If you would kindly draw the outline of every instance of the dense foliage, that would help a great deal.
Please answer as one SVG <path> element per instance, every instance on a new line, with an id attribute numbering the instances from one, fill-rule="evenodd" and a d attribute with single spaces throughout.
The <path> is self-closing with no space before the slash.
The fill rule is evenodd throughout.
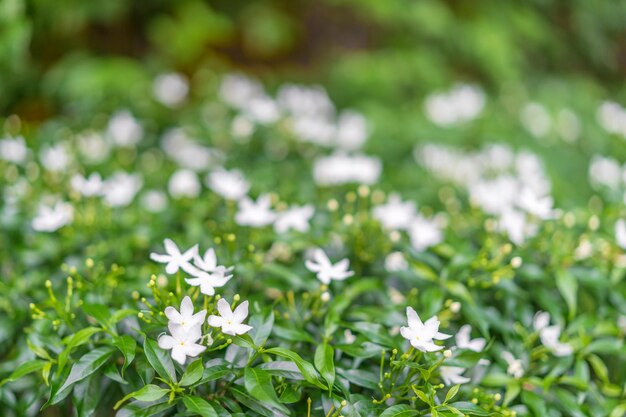
<path id="1" fill-rule="evenodd" d="M 383 1 L 378 0 L 107 2 L 0 0 L 0 258 L 0 408 L 3 416 L 436 416 L 626 416 L 626 165 L 626 111 L 623 90 L 626 6 L 620 2 L 552 1 L 505 2 Z"/>

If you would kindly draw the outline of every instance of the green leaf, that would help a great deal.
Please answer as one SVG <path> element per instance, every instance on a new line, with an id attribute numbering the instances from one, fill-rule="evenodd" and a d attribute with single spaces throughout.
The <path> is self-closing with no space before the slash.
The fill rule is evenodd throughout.
<path id="1" fill-rule="evenodd" d="M 281 403 L 286 404 L 290 404 L 299 401 L 302 395 L 301 391 L 291 385 L 286 385 L 284 390 L 281 394 L 279 399 Z"/>
<path id="2" fill-rule="evenodd" d="M 60 376 L 62 372 L 73 349 L 84 344 L 88 342 L 92 335 L 103 331 L 103 329 L 94 327 L 89 327 L 82 329 L 70 336 L 66 337 L 63 341 L 66 346 L 64 350 L 59 354 L 57 365 L 57 369 L 56 374 Z"/>
<path id="3" fill-rule="evenodd" d="M 214 408 L 205 400 L 199 397 L 195 396 L 183 396 L 183 402 L 187 410 L 197 414 L 203 417 L 218 417 L 218 415 Z"/>
<path id="4" fill-rule="evenodd" d="M 0 382 L 0 387 L 7 383 L 14 381 L 26 375 L 37 371 L 43 368 L 43 367 L 50 362 L 34 359 L 29 361 L 28 361 L 21 364 L 6 378 Z"/>
<path id="5" fill-rule="evenodd" d="M 122 353 L 124 357 L 124 363 L 122 367 L 122 376 L 124 375 L 124 371 L 128 366 L 134 360 L 136 353 L 136 348 L 137 344 L 135 340 L 131 337 L 127 335 L 116 337 L 113 340 L 113 345 L 119 349 Z"/>
<path id="6" fill-rule="evenodd" d="M 314 363 L 321 375 L 326 381 L 328 384 L 328 390 L 331 391 L 334 384 L 335 377 L 334 354 L 334 350 L 330 345 L 326 343 L 322 343 L 316 348 L 314 359 Z"/>
<path id="7" fill-rule="evenodd" d="M 181 379 L 180 384 L 182 386 L 187 386 L 191 385 L 195 383 L 202 378 L 204 370 L 205 369 L 203 364 L 202 359 L 198 359 L 188 365 Z"/>
<path id="8" fill-rule="evenodd" d="M 623 403 L 618 405 L 614 408 L 609 416 L 610 417 L 624 417 L 626 414 L 626 403 Z"/>
<path id="9" fill-rule="evenodd" d="M 569 312 L 569 319 L 571 320 L 575 317 L 577 308 L 577 302 L 578 282 L 575 276 L 568 271 L 564 270 L 558 270 L 556 276 L 556 284 L 559 291 L 566 302 Z"/>
<path id="10" fill-rule="evenodd" d="M 114 406 L 114 409 L 117 410 L 123 403 L 132 398 L 134 398 L 140 401 L 148 402 L 155 401 L 161 398 L 170 392 L 170 389 L 162 388 L 156 385 L 149 384 L 136 391 L 130 393 L 117 402 Z"/>
<path id="11" fill-rule="evenodd" d="M 523 390 L 521 393 L 521 398 L 523 403 L 527 405 L 534 415 L 539 416 L 546 416 L 547 414 L 546 406 L 545 401 L 543 397 L 531 391 Z"/>
<path id="12" fill-rule="evenodd" d="M 607 367 L 600 357 L 594 354 L 587 355 L 587 359 L 592 367 L 594 372 L 599 379 L 605 383 L 609 383 L 608 371 Z"/>
<path id="13" fill-rule="evenodd" d="M 294 362 L 302 374 L 306 381 L 322 389 L 326 390 L 327 388 L 319 379 L 319 375 L 311 363 L 304 360 L 296 353 L 287 349 L 279 347 L 266 349 L 264 353 L 273 354 L 289 359 Z"/>
<path id="14" fill-rule="evenodd" d="M 419 415 L 419 412 L 407 405 L 402 404 L 400 405 L 395 405 L 388 408 L 380 414 L 380 417 L 411 417 Z"/>
<path id="15" fill-rule="evenodd" d="M 78 382 L 92 374 L 105 364 L 112 354 L 113 350 L 111 347 L 108 346 L 95 349 L 89 352 L 80 358 L 78 362 L 73 365 L 69 375 L 62 385 L 58 390 L 52 389 L 50 398 L 43 407 L 59 403 L 69 395 L 74 384 Z"/>
<path id="16" fill-rule="evenodd" d="M 252 339 L 255 346 L 263 346 L 271 333 L 274 323 L 274 314 L 271 310 L 265 319 L 260 315 L 255 315 L 250 319 L 249 323 L 253 328 L 252 335 Z"/>
<path id="17" fill-rule="evenodd" d="M 82 309 L 86 314 L 94 319 L 105 328 L 109 327 L 110 312 L 107 306 L 100 304 L 83 304 Z"/>
<path id="18" fill-rule="evenodd" d="M 444 402 L 445 405 L 447 403 L 455 397 L 458 392 L 460 388 L 460 384 L 457 384 L 448 390 Z"/>
<path id="19" fill-rule="evenodd" d="M 215 365 L 217 366 L 212 366 L 203 370 L 202 378 L 192 385 L 196 386 L 215 380 L 219 379 L 232 373 L 232 371 L 225 365 Z"/>
<path id="20" fill-rule="evenodd" d="M 278 409 L 271 404 L 265 403 L 259 401 L 243 390 L 243 387 L 233 386 L 230 389 L 230 391 L 238 402 L 253 410 L 258 413 L 267 417 L 285 416 L 289 414 L 287 414 Z"/>
<path id="21" fill-rule="evenodd" d="M 240 347 L 251 349 L 251 350 L 256 351 L 257 347 L 254 343 L 252 339 L 248 334 L 244 334 L 244 335 L 233 336 L 232 340 L 234 344 Z"/>
<path id="22" fill-rule="evenodd" d="M 244 372 L 244 383 L 246 389 L 250 395 L 263 403 L 268 403 L 287 414 L 288 410 L 280 403 L 277 396 L 271 380 L 271 376 L 268 372 L 258 368 L 246 368 Z"/>
<path id="23" fill-rule="evenodd" d="M 158 347 L 157 342 L 146 337 L 143 347 L 146 357 L 153 368 L 162 378 L 171 382 L 177 382 L 176 374 L 173 362 L 168 352 Z"/>

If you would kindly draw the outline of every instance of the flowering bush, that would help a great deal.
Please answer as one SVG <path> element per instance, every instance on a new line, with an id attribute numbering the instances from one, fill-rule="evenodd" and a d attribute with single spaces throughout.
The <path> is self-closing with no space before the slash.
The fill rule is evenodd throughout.
<path id="1" fill-rule="evenodd" d="M 489 89 L 489 81 L 462 83 L 458 79 L 420 84 L 420 98 L 381 94 L 382 88 L 354 102 L 347 97 L 368 82 L 366 75 L 385 78 L 385 60 L 379 74 L 364 65 L 373 56 L 351 57 L 332 67 L 328 90 L 318 85 L 267 82 L 211 65 L 173 72 L 160 61 L 146 63 L 142 71 L 113 60 L 102 74 L 98 65 L 63 63 L 72 71 L 51 70 L 48 81 L 68 103 L 59 113 L 36 123 L 18 113 L 4 118 L 0 138 L 0 407 L 3 416 L 355 416 L 603 416 L 626 416 L 626 226 L 625 109 L 594 83 L 561 94 L 559 86 L 521 92 L 511 83 L 500 93 Z M 191 0 L 156 24 L 159 32 L 178 27 L 190 38 L 225 39 L 230 27 L 220 14 Z M 422 2 L 413 16 L 432 37 L 453 19 L 433 2 Z M 364 2 L 361 10 L 402 23 L 412 22 L 401 7 Z M 193 45 L 161 54 L 192 67 Z M 463 31 L 482 39 L 486 26 L 468 22 Z M 405 87 L 402 73 L 394 73 L 390 85 Z M 217 34 L 202 32 L 208 18 Z M 342 74 L 347 68 L 356 78 L 349 84 Z"/>

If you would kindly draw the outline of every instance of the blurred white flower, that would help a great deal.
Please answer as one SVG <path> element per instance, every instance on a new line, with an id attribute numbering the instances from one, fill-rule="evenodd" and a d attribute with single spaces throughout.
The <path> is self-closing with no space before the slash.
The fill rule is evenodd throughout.
<path id="1" fill-rule="evenodd" d="M 620 219 L 616 222 L 615 227 L 615 238 L 617 243 L 622 249 L 626 249 L 626 222 L 624 219 Z"/>
<path id="2" fill-rule="evenodd" d="M 626 137 L 626 109 L 617 103 L 609 101 L 602 102 L 597 111 L 597 118 L 600 125 L 608 132 Z"/>
<path id="3" fill-rule="evenodd" d="M 363 115 L 354 111 L 347 110 L 342 112 L 337 121 L 336 136 L 337 145 L 341 148 L 346 150 L 353 151 L 361 149 L 368 136 L 368 128 L 366 119 Z"/>
<path id="4" fill-rule="evenodd" d="M 130 174 L 123 172 L 115 172 L 113 176 L 105 181 L 103 189 L 104 200 L 106 204 L 112 207 L 119 207 L 126 206 L 131 203 L 135 196 L 142 186 L 142 181 L 138 174 Z"/>
<path id="5" fill-rule="evenodd" d="M 414 217 L 409 226 L 408 233 L 410 238 L 411 244 L 416 251 L 423 251 L 442 242 L 443 240 L 443 233 L 435 218 L 428 219 L 419 214 Z"/>
<path id="6" fill-rule="evenodd" d="M 280 113 L 277 105 L 270 97 L 264 96 L 258 96 L 247 102 L 245 108 L 243 109 L 248 118 L 262 124 L 267 124 L 272 123 L 278 120 L 280 116 Z"/>
<path id="7" fill-rule="evenodd" d="M 440 126 L 449 126 L 473 120 L 481 113 L 485 103 L 485 95 L 478 87 L 470 85 L 457 85 L 447 92 L 441 92 L 432 94 L 426 98 L 425 103 L 426 114 L 430 121 Z"/>
<path id="8" fill-rule="evenodd" d="M 520 378 L 524 375 L 524 371 L 522 362 L 520 359 L 516 359 L 511 353 L 507 351 L 503 351 L 501 356 L 507 363 L 508 367 L 507 369 L 507 373 L 515 378 Z"/>
<path id="9" fill-rule="evenodd" d="M 481 352 L 484 348 L 486 344 L 486 339 L 482 338 L 471 339 L 471 333 L 472 327 L 468 324 L 461 327 L 455 336 L 455 341 L 458 348 L 462 349 L 466 349 L 477 352 Z"/>
<path id="10" fill-rule="evenodd" d="M 137 144 L 142 139 L 143 133 L 143 129 L 141 125 L 128 110 L 120 110 L 113 115 L 109 121 L 107 128 L 107 137 L 110 138 L 115 145 L 125 147 L 131 147 Z"/>
<path id="11" fill-rule="evenodd" d="M 349 183 L 355 183 L 369 185 L 373 184 L 377 182 L 382 170 L 382 163 L 378 158 L 361 155 L 348 155 L 341 153 L 335 153 L 335 154 L 315 160 L 313 170 L 313 176 L 316 183 L 321 186 L 339 185 Z"/>
<path id="12" fill-rule="evenodd" d="M 233 312 L 228 302 L 222 297 L 217 303 L 217 309 L 220 316 L 212 315 L 208 317 L 208 324 L 213 327 L 221 327 L 222 333 L 233 336 L 244 334 L 251 330 L 253 327 L 242 323 L 248 317 L 248 301 L 245 301 L 236 307 Z"/>
<path id="13" fill-rule="evenodd" d="M 168 184 L 168 190 L 170 195 L 174 198 L 181 198 L 185 197 L 190 198 L 195 198 L 200 194 L 201 188 L 200 182 L 197 176 L 192 170 L 182 169 L 175 172 L 170 178 Z"/>
<path id="14" fill-rule="evenodd" d="M 64 144 L 59 143 L 55 145 L 46 147 L 43 148 L 40 153 L 40 160 L 44 168 L 49 171 L 54 172 L 60 172 L 65 170 L 69 164 L 70 160 L 70 156 Z"/>
<path id="15" fill-rule="evenodd" d="M 176 73 L 168 73 L 157 76 L 153 85 L 153 92 L 157 101 L 169 107 L 176 107 L 183 103 L 187 96 L 189 91 L 189 85 L 187 79 L 183 75 Z"/>
<path id="16" fill-rule="evenodd" d="M 155 190 L 148 190 L 141 196 L 141 204 L 144 209 L 150 212 L 156 213 L 161 212 L 167 207 L 167 197 L 165 193 L 161 191 Z"/>
<path id="17" fill-rule="evenodd" d="M 518 196 L 517 205 L 526 212 L 535 216 L 543 220 L 551 219 L 554 215 L 553 208 L 553 198 L 550 196 L 543 196 L 539 195 L 530 188 L 527 187 L 522 189 Z"/>
<path id="18" fill-rule="evenodd" d="M 318 86 L 306 86 L 291 84 L 286 84 L 280 87 L 277 96 L 277 101 L 279 105 L 283 110 L 292 115 L 297 117 L 306 116 L 314 116 L 318 119 L 322 117 L 326 118 L 334 115 L 335 111 L 334 105 L 323 88 Z"/>
<path id="19" fill-rule="evenodd" d="M 538 229 L 535 225 L 528 223 L 527 219 L 525 214 L 515 209 L 510 209 L 500 215 L 497 221 L 497 230 L 506 233 L 509 239 L 512 242 L 518 245 L 523 244 L 526 239 L 535 235 Z"/>
<path id="20" fill-rule="evenodd" d="M 313 252 L 312 259 L 304 261 L 306 268 L 310 271 L 316 273 L 317 278 L 324 284 L 328 285 L 333 280 L 342 281 L 354 275 L 354 272 L 349 270 L 349 260 L 345 258 L 333 265 L 326 254 L 322 249 L 316 248 Z"/>
<path id="21" fill-rule="evenodd" d="M 99 173 L 92 173 L 86 178 L 80 174 L 75 174 L 71 179 L 70 184 L 73 190 L 79 193 L 83 196 L 87 197 L 91 197 L 101 195 L 102 191 L 104 187 L 104 183 Z"/>
<path id="22" fill-rule="evenodd" d="M 622 170 L 620 165 L 615 159 L 595 155 L 590 162 L 589 175 L 591 185 L 597 188 L 605 186 L 611 189 L 616 189 L 620 186 L 622 174 Z"/>
<path id="23" fill-rule="evenodd" d="M 470 382 L 471 379 L 467 377 L 461 375 L 466 369 L 461 367 L 451 366 L 441 366 L 439 369 L 441 378 L 443 379 L 445 385 L 450 386 L 448 385 L 464 384 Z"/>
<path id="24" fill-rule="evenodd" d="M 386 271 L 391 272 L 395 272 L 404 271 L 408 269 L 408 264 L 402 252 L 397 251 L 389 254 L 385 257 L 384 263 Z"/>
<path id="25" fill-rule="evenodd" d="M 557 115 L 557 131 L 563 140 L 569 143 L 576 142 L 580 136 L 582 128 L 580 120 L 576 114 L 572 110 L 565 108 L 561 109 Z"/>
<path id="26" fill-rule="evenodd" d="M 256 81 L 239 74 L 229 74 L 222 81 L 219 92 L 221 99 L 232 106 L 241 109 L 245 108 L 250 101 L 257 97 L 265 95 L 262 85 Z"/>
<path id="27" fill-rule="evenodd" d="M 241 172 L 237 170 L 225 171 L 227 170 L 218 170 L 207 174 L 206 183 L 209 188 L 227 200 L 239 200 L 245 196 L 250 188 L 250 185 Z"/>
<path id="28" fill-rule="evenodd" d="M 234 137 L 239 138 L 249 138 L 254 131 L 255 127 L 253 123 L 244 115 L 238 115 L 233 118 L 231 125 L 231 133 Z"/>
<path id="29" fill-rule="evenodd" d="M 150 253 L 150 259 L 159 263 L 166 263 L 165 271 L 169 274 L 174 274 L 181 270 L 191 274 L 197 270 L 191 263 L 198 252 L 198 244 L 195 245 L 186 251 L 181 253 L 181 252 L 177 245 L 170 239 L 164 239 L 164 246 L 167 254 Z"/>
<path id="30" fill-rule="evenodd" d="M 407 307 L 406 311 L 408 326 L 401 327 L 400 332 L 403 337 L 408 340 L 413 347 L 423 352 L 433 352 L 443 349 L 443 346 L 436 345 L 432 340 L 446 340 L 452 336 L 439 332 L 440 322 L 435 315 L 423 323 L 415 310 L 411 307 Z"/>
<path id="31" fill-rule="evenodd" d="M 202 145 L 189 137 L 182 128 L 174 128 L 165 132 L 161 140 L 161 146 L 168 157 L 176 162 L 180 167 L 196 171 L 203 171 L 219 163 L 222 158 L 221 153 L 216 150 Z"/>
<path id="32" fill-rule="evenodd" d="M 379 205 L 373 208 L 373 217 L 379 221 L 385 229 L 394 230 L 402 230 L 408 228 L 416 215 L 416 206 L 414 202 L 410 201 L 403 202 L 399 194 L 391 194 L 386 204 Z"/>
<path id="33" fill-rule="evenodd" d="M 0 159 L 17 164 L 24 163 L 28 154 L 28 149 L 25 142 L 24 138 L 21 136 L 19 136 L 14 138 L 8 137 L 0 139 Z"/>
<path id="34" fill-rule="evenodd" d="M 558 325 L 549 326 L 550 320 L 550 315 L 546 312 L 537 312 L 534 317 L 533 322 L 533 327 L 539 334 L 542 344 L 552 352 L 557 357 L 567 356 L 573 353 L 573 348 L 569 344 L 560 342 L 559 340 L 561 332 L 561 327 Z"/>
<path id="35" fill-rule="evenodd" d="M 276 213 L 271 210 L 271 197 L 267 194 L 263 194 L 258 197 L 256 201 L 254 201 L 248 197 L 245 197 L 238 202 L 238 211 L 235 216 L 236 223 L 241 226 L 260 227 L 264 227 L 273 223 L 276 218 Z"/>
<path id="36" fill-rule="evenodd" d="M 187 331 L 180 325 L 171 322 L 168 326 L 169 331 L 171 335 L 161 335 L 158 339 L 158 344 L 161 349 L 167 350 L 171 350 L 171 357 L 176 361 L 182 365 L 185 363 L 187 356 L 193 357 L 197 356 L 206 349 L 206 347 L 196 342 L 201 338 L 201 326 L 194 326 Z"/>
<path id="37" fill-rule="evenodd" d="M 180 313 L 175 307 L 169 306 L 165 308 L 164 313 L 170 323 L 179 325 L 186 331 L 190 331 L 192 328 L 201 326 L 205 320 L 207 312 L 206 310 L 202 310 L 194 314 L 194 307 L 192 301 L 189 296 L 185 296 L 182 301 L 180 307 Z"/>
<path id="38" fill-rule="evenodd" d="M 96 164 L 102 162 L 109 156 L 110 150 L 110 145 L 100 133 L 92 132 L 84 132 L 77 136 L 77 142 L 78 148 L 85 162 L 92 164 Z"/>
<path id="39" fill-rule="evenodd" d="M 520 117 L 524 128 L 536 138 L 543 138 L 548 134 L 551 128 L 551 120 L 550 116 L 543 105 L 533 102 L 532 102 L 525 105 L 522 110 Z"/>
<path id="40" fill-rule="evenodd" d="M 36 216 L 32 221 L 32 226 L 33 230 L 43 232 L 53 232 L 72 222 L 74 210 L 71 204 L 60 201 L 51 206 L 43 204 L 39 206 Z"/>
<path id="41" fill-rule="evenodd" d="M 282 234 L 286 233 L 290 230 L 294 230 L 302 233 L 306 232 L 311 228 L 309 223 L 314 214 L 314 206 L 310 205 L 298 206 L 292 206 L 288 209 L 282 212 L 277 213 L 277 217 L 274 223 L 274 230 L 278 233 Z"/>

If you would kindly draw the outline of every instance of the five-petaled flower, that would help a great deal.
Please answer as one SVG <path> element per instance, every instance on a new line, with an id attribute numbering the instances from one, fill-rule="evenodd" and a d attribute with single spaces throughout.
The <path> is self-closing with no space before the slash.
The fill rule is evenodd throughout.
<path id="1" fill-rule="evenodd" d="M 208 320 L 208 324 L 213 327 L 221 327 L 222 332 L 232 336 L 241 335 L 247 333 L 253 327 L 242 323 L 248 316 L 248 301 L 243 302 L 233 310 L 231 308 L 228 302 L 222 298 L 217 303 L 217 309 L 220 315 L 219 316 L 213 315 L 209 316 Z"/>
<path id="2" fill-rule="evenodd" d="M 190 286 L 199 286 L 201 293 L 211 296 L 215 294 L 215 288 L 224 286 L 233 276 L 230 272 L 233 270 L 233 267 L 226 267 L 221 265 L 217 265 L 217 260 L 215 252 L 212 248 L 206 251 L 203 258 L 198 253 L 194 257 L 194 264 L 196 268 L 189 273 L 194 277 L 184 279 Z"/>
<path id="3" fill-rule="evenodd" d="M 151 253 L 150 258 L 155 261 L 161 263 L 166 263 L 165 271 L 169 274 L 174 274 L 181 269 L 186 272 L 191 273 L 196 270 L 191 263 L 191 261 L 197 253 L 198 249 L 198 245 L 194 245 L 193 247 L 182 253 L 181 252 L 176 244 L 170 239 L 165 239 L 164 243 L 166 254 Z"/>
<path id="4" fill-rule="evenodd" d="M 316 273 L 318 279 L 324 284 L 328 285 L 333 280 L 344 280 L 354 275 L 354 272 L 349 270 L 349 260 L 345 258 L 333 265 L 326 254 L 323 250 L 318 248 L 314 251 L 312 260 L 307 260 L 305 263 L 306 268 L 310 271 Z"/>
<path id="5" fill-rule="evenodd" d="M 164 313 L 168 319 L 170 324 L 176 324 L 181 326 L 186 331 L 190 331 L 192 328 L 200 326 L 206 318 L 207 310 L 202 310 L 194 315 L 194 306 L 189 296 L 185 296 L 182 301 L 180 307 L 180 312 L 175 309 L 175 307 L 169 306 L 165 309 Z"/>
<path id="6" fill-rule="evenodd" d="M 442 349 L 443 347 L 435 344 L 432 340 L 444 340 L 449 338 L 452 336 L 438 332 L 440 323 L 435 315 L 423 323 L 418 315 L 413 308 L 407 307 L 406 313 L 407 315 L 408 327 L 401 327 L 400 332 L 403 337 L 408 340 L 413 347 L 423 352 L 434 352 Z"/>
<path id="7" fill-rule="evenodd" d="M 171 357 L 182 365 L 185 363 L 187 356 L 193 357 L 197 356 L 206 349 L 206 347 L 196 342 L 201 338 L 201 326 L 197 326 L 191 327 L 188 332 L 180 325 L 172 322 L 167 326 L 171 335 L 164 334 L 159 337 L 158 342 L 159 347 L 166 350 L 171 350 Z"/>

